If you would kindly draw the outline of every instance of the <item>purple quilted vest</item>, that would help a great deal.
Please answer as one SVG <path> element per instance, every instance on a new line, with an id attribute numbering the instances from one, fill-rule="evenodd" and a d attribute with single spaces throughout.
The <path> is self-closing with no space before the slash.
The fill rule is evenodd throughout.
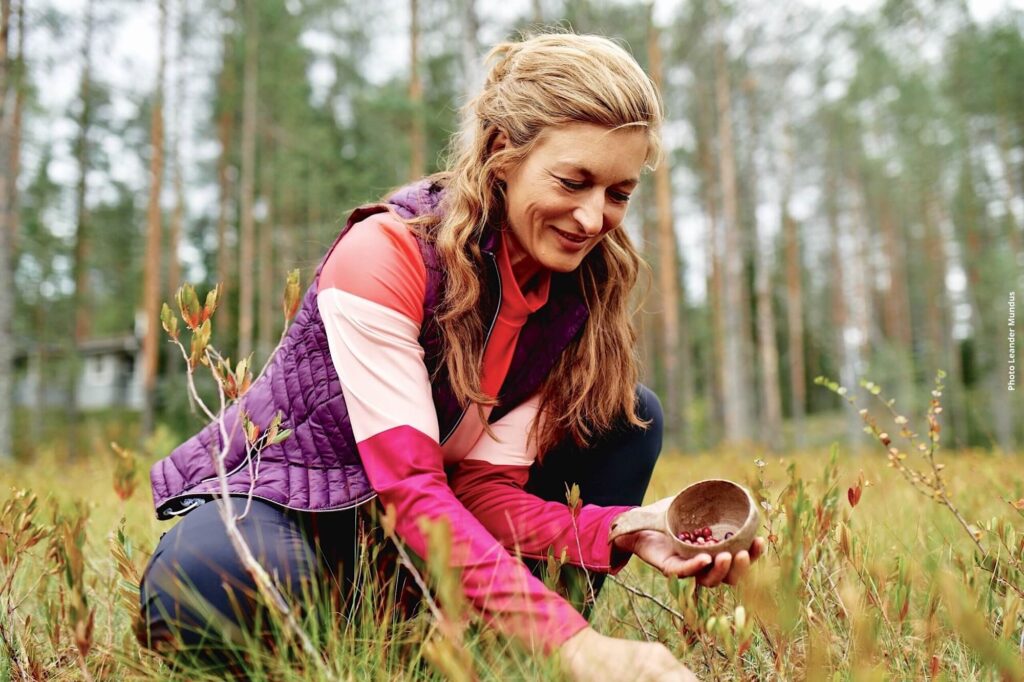
<path id="1" fill-rule="evenodd" d="M 326 333 L 317 306 L 318 279 L 325 261 L 350 226 L 389 207 L 405 219 L 440 210 L 442 189 L 426 181 L 399 190 L 382 203 L 357 208 L 321 262 L 284 341 L 263 376 L 254 382 L 243 402 L 253 422 L 265 428 L 279 410 L 285 415 L 281 426 L 294 431 L 284 442 L 264 448 L 251 462 L 238 423 L 238 406 L 233 406 L 225 413 L 230 441 L 226 462 L 230 492 L 240 496 L 249 493 L 252 471 L 259 471 L 252 496 L 289 508 L 306 511 L 340 510 L 357 506 L 375 497 L 359 457 L 342 392 L 330 355 Z M 491 413 L 490 422 L 496 421 L 536 392 L 562 353 L 582 328 L 589 314 L 572 277 L 555 273 L 553 277 L 548 303 L 530 317 L 521 332 L 509 371 L 498 396 L 500 403 Z M 210 454 L 221 449 L 222 441 L 217 425 L 209 425 L 152 466 L 150 474 L 157 517 L 165 519 L 185 513 L 219 491 Z M 434 310 L 442 298 L 444 279 L 437 254 L 430 242 L 420 239 L 419 244 L 428 274 L 420 339 L 430 376 L 442 443 L 452 434 L 465 413 L 454 396 L 442 358 L 442 341 Z M 487 229 L 479 245 L 490 265 L 482 275 L 488 281 L 480 300 L 487 320 L 496 321 L 501 287 L 494 255 L 499 235 Z"/>

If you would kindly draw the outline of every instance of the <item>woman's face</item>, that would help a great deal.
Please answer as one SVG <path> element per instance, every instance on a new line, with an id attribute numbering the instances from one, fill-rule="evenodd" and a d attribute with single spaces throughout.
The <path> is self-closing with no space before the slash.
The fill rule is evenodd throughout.
<path id="1" fill-rule="evenodd" d="M 506 182 L 507 220 L 513 239 L 509 239 L 510 258 L 518 283 L 523 286 L 542 269 L 563 273 L 574 271 L 606 235 L 620 226 L 627 209 L 630 195 L 637 185 L 648 149 L 647 131 L 643 128 L 631 127 L 613 130 L 596 124 L 575 123 L 543 130 L 531 152 L 513 169 L 498 173 L 498 177 Z M 495 140 L 495 150 L 508 143 L 503 133 Z"/>

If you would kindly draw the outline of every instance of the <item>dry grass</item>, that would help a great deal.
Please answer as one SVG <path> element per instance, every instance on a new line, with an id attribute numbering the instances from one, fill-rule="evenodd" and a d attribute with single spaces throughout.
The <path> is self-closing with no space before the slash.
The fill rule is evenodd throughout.
<path id="1" fill-rule="evenodd" d="M 1011 503 L 1024 499 L 1024 467 L 1021 457 L 971 452 L 944 455 L 949 494 L 973 527 L 986 552 L 984 558 L 948 510 L 917 493 L 878 456 L 831 456 L 825 451 L 773 456 L 751 452 L 715 452 L 693 457 L 664 455 L 649 494 L 655 500 L 698 478 L 725 477 L 747 483 L 769 502 L 765 516 L 771 549 L 741 589 L 695 590 L 691 581 L 670 582 L 634 561 L 601 595 L 594 625 L 605 634 L 663 640 L 703 679 L 944 679 L 1023 680 L 1021 574 L 1017 567 L 1024 547 L 1024 516 Z M 196 678 L 194 671 L 173 673 L 159 660 L 138 650 L 130 631 L 134 612 L 131 575 L 140 571 L 159 534 L 169 527 L 154 520 L 144 481 L 122 502 L 114 490 L 130 491 L 133 467 L 103 454 L 69 466 L 44 452 L 33 462 L 0 473 L 0 504 L 12 510 L 0 527 L 0 620 L 3 635 L 0 679 L 44 678 L 67 679 Z M 380 623 L 366 611 L 349 628 L 329 627 L 313 633 L 338 679 L 472 679 L 548 679 L 555 675 L 549 662 L 535 661 L 486 630 L 471 629 L 465 641 L 471 656 L 459 655 L 434 635 L 428 615 L 400 624 Z M 315 679 L 313 666 L 302 666 L 300 655 L 270 657 L 249 651 L 253 679 Z M 859 504 L 852 508 L 847 491 L 864 480 Z M 40 498 L 33 509 L 23 509 L 31 497 L 13 491 L 32 491 Z M 75 533 L 85 533 L 80 555 L 76 555 Z"/>

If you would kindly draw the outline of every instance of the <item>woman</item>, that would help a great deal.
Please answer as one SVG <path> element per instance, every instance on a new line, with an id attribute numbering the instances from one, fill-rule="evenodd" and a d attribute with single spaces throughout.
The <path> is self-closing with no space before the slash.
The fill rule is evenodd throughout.
<path id="1" fill-rule="evenodd" d="M 641 172 L 659 156 L 660 100 L 650 80 L 626 52 L 604 38 L 558 34 L 497 46 L 483 92 L 465 107 L 465 120 L 447 171 L 354 212 L 320 266 L 282 348 L 245 398 L 245 409 L 254 423 L 266 425 L 280 411 L 291 437 L 262 451 L 258 467 L 248 466 L 240 433 L 229 449 L 230 489 L 239 497 L 253 489 L 252 509 L 239 526 L 261 561 L 292 592 L 311 581 L 334 579 L 341 591 L 351 583 L 358 533 L 356 508 L 376 497 L 380 509 L 393 509 L 396 536 L 420 557 L 428 550 L 421 519 L 446 519 L 452 531 L 452 564 L 461 571 L 463 593 L 487 623 L 529 645 L 558 654 L 572 679 L 693 679 L 662 645 L 607 638 L 590 629 L 584 617 L 531 573 L 515 553 L 536 564 L 551 551 L 594 574 L 614 573 L 634 554 L 668 575 L 693 576 L 706 586 L 737 580 L 760 550 L 681 560 L 663 534 L 646 531 L 607 540 L 616 516 L 641 503 L 661 446 L 661 411 L 654 394 L 638 385 L 634 334 L 628 302 L 640 261 L 621 224 Z M 155 647 L 208 618 L 189 605 L 179 586 L 187 584 L 232 627 L 252 626 L 251 583 L 227 542 L 214 505 L 204 505 L 216 488 L 209 452 L 221 446 L 217 429 L 207 428 L 154 466 L 151 475 L 158 516 L 188 515 L 159 542 L 141 588 L 144 644 Z M 572 513 L 566 503 L 566 489 L 579 483 L 583 505 Z"/>

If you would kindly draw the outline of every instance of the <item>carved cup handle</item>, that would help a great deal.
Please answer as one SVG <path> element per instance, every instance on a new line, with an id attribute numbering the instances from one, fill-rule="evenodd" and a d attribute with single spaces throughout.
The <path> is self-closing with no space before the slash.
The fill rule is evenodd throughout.
<path id="1" fill-rule="evenodd" d="M 617 517 L 610 528 L 609 535 L 609 542 L 614 541 L 617 537 L 642 530 L 648 530 L 665 531 L 665 516 L 663 510 L 657 511 L 644 507 L 640 507 L 625 512 Z"/>

